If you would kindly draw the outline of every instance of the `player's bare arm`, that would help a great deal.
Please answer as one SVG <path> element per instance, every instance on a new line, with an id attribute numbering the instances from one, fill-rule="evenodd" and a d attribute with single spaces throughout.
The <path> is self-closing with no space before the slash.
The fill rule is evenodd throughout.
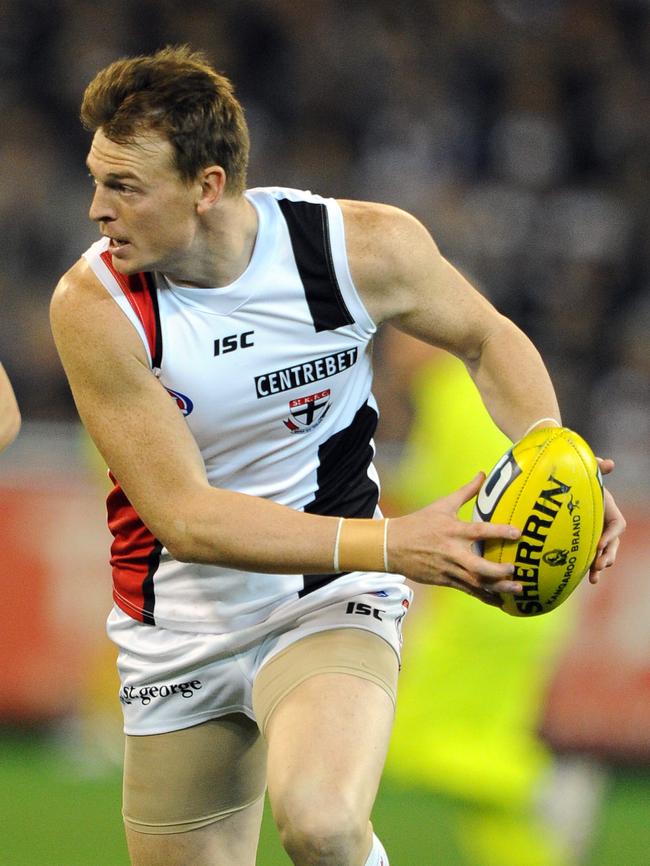
<path id="1" fill-rule="evenodd" d="M 517 440 L 534 421 L 543 417 L 560 419 L 560 411 L 552 384 L 538 352 L 526 335 L 511 321 L 499 313 L 441 254 L 428 231 L 414 217 L 394 207 L 367 203 L 345 202 L 346 236 L 353 277 L 373 318 L 378 322 L 389 321 L 399 329 L 426 342 L 450 351 L 464 362 L 495 422 L 510 439 Z"/>
<path id="2" fill-rule="evenodd" d="M 143 522 L 177 560 L 225 564 L 237 568 L 284 573 L 303 569 L 315 572 L 331 570 L 337 519 L 303 514 L 262 499 L 209 486 L 198 447 L 175 404 L 153 374 L 144 349 L 134 329 L 82 259 L 65 275 L 56 289 L 51 306 L 52 330 L 82 421 Z"/>
<path id="3" fill-rule="evenodd" d="M 353 278 L 373 318 L 378 322 L 388 321 L 404 332 L 453 353 L 465 363 L 493 420 L 508 437 L 515 441 L 540 419 L 561 421 L 560 410 L 552 383 L 538 351 L 526 335 L 511 321 L 502 315 L 442 256 L 430 234 L 414 217 L 395 207 L 372 203 L 344 201 L 342 205 L 346 228 L 346 239 Z M 473 569 L 479 570 L 468 547 L 471 524 L 460 524 L 452 519 L 446 529 L 453 537 L 449 543 L 443 533 L 439 540 L 446 555 L 446 572 L 451 580 L 477 587 L 480 582 L 471 578 Z M 613 564 L 625 522 L 609 491 L 605 491 L 605 527 L 590 577 L 594 583 L 600 570 Z M 457 508 L 477 493 L 484 477 L 480 476 L 467 486 Z M 464 559 L 455 561 L 452 551 L 458 551 L 458 541 L 464 548 Z M 613 469 L 613 461 L 603 461 L 600 468 L 606 473 Z M 399 551 L 395 549 L 392 557 L 399 562 Z M 429 508 L 440 510 L 438 502 Z"/>
<path id="4" fill-rule="evenodd" d="M 258 498 L 209 486 L 198 447 L 175 404 L 152 373 L 144 349 L 134 329 L 82 259 L 63 277 L 54 294 L 51 309 L 52 329 L 82 421 L 144 523 L 176 559 L 227 565 L 247 570 L 314 573 L 331 571 L 338 519 L 307 514 Z M 422 525 L 412 551 L 402 553 L 399 562 L 389 562 L 390 569 L 404 568 L 405 574 L 434 583 L 448 582 L 434 558 L 427 555 L 429 518 L 413 518 L 414 525 Z M 480 580 L 499 583 L 500 591 L 508 591 L 509 567 L 489 563 L 474 554 L 466 566 L 481 571 Z M 508 528 L 484 524 L 482 531 L 486 538 L 509 532 Z M 461 503 L 443 503 L 440 507 L 452 513 Z"/>
<path id="5" fill-rule="evenodd" d="M 0 451 L 7 447 L 17 436 L 21 425 L 21 415 L 11 383 L 2 364 L 0 364 Z"/>

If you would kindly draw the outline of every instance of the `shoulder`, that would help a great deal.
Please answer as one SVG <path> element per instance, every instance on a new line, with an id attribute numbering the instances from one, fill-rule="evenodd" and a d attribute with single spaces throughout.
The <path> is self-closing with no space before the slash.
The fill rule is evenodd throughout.
<path id="1" fill-rule="evenodd" d="M 419 286 L 430 279 L 440 254 L 431 234 L 419 220 L 409 213 L 397 207 L 380 203 L 346 200 L 339 200 L 344 222 L 347 254 L 353 279 L 375 321 L 379 322 L 407 313 Z"/>
<path id="2" fill-rule="evenodd" d="M 53 315 L 61 314 L 79 307 L 98 302 L 108 298 L 107 293 L 94 273 L 85 258 L 80 258 L 68 271 L 61 276 L 54 290 L 51 300 L 51 311 Z"/>
<path id="3" fill-rule="evenodd" d="M 59 280 L 53 292 L 50 304 L 50 319 L 53 335 L 60 354 L 66 356 L 76 352 L 88 359 L 98 352 L 105 357 L 116 355 L 123 350 L 146 359 L 141 342 L 125 316 L 85 259 L 81 257 Z"/>

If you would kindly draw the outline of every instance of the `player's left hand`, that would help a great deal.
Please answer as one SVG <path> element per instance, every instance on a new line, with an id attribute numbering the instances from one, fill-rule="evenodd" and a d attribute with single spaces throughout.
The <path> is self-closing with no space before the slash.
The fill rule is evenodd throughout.
<path id="1" fill-rule="evenodd" d="M 611 493 L 605 488 L 604 493 L 604 525 L 603 532 L 597 547 L 596 557 L 589 570 L 589 580 L 593 585 L 598 582 L 601 571 L 612 566 L 615 562 L 620 542 L 620 537 L 626 529 L 626 522 Z M 597 458 L 602 475 L 606 475 L 612 472 L 615 466 L 614 460 L 609 459 Z"/>

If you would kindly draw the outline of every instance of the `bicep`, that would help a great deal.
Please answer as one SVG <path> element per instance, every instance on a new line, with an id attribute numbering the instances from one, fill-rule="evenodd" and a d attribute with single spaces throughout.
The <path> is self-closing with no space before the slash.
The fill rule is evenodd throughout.
<path id="1" fill-rule="evenodd" d="M 452 264 L 445 259 L 432 243 L 419 269 L 401 285 L 406 309 L 391 321 L 397 328 L 432 345 L 440 347 L 456 355 L 469 364 L 479 357 L 486 342 L 495 337 L 507 325 L 507 321 L 492 305 Z"/>
<path id="2" fill-rule="evenodd" d="M 469 363 L 480 355 L 483 343 L 502 329 L 506 321 L 482 295 L 442 255 L 427 229 L 413 216 L 396 208 L 365 203 L 341 202 L 345 220 L 348 255 L 353 279 L 372 317 L 377 323 L 389 322 L 404 332 L 434 346 L 446 349 Z"/>

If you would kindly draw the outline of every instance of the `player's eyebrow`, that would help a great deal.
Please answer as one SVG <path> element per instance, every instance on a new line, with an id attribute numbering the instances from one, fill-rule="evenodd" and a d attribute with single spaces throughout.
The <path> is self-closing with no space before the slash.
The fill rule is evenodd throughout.
<path id="1" fill-rule="evenodd" d="M 133 179 L 137 180 L 139 179 L 138 175 L 128 171 L 123 172 L 110 172 L 105 176 L 109 179 L 119 180 L 128 179 Z"/>
<path id="2" fill-rule="evenodd" d="M 108 172 L 105 177 L 110 180 L 117 180 L 119 181 L 128 179 L 135 180 L 140 180 L 141 178 L 136 174 L 128 170 L 121 172 Z M 94 176 L 88 159 L 86 162 L 86 166 L 90 174 Z"/>

